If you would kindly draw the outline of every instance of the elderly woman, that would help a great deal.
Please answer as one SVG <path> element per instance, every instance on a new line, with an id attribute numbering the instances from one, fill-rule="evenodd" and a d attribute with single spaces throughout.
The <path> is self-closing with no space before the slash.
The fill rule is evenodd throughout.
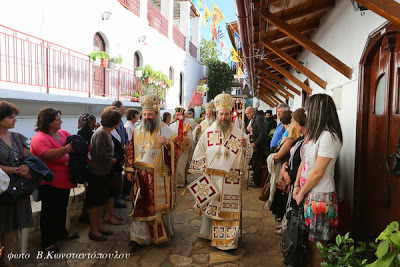
<path id="1" fill-rule="evenodd" d="M 77 135 L 79 135 L 83 137 L 90 147 L 90 141 L 95 129 L 96 129 L 101 125 L 98 123 L 96 123 L 96 117 L 91 113 L 84 112 L 78 119 L 78 126 L 79 132 L 78 130 Z M 88 217 L 86 201 L 84 201 L 82 209 L 82 212 L 79 218 L 79 222 L 89 224 L 89 217 Z"/>
<path id="2" fill-rule="evenodd" d="M 16 117 L 19 113 L 19 109 L 13 104 L 6 101 L 0 101 L 0 168 L 13 179 L 13 175 L 21 176 L 27 179 L 31 179 L 28 165 L 21 165 L 21 158 L 28 155 L 27 144 L 27 138 L 20 134 L 8 130 L 15 127 Z M 13 245 L 14 235 L 14 231 L 24 228 L 33 227 L 33 221 L 29 197 L 25 197 L 13 203 L 0 203 L 0 247 L 4 247 L 0 261 L 0 266 L 11 266 L 7 256 L 11 251 Z"/>
<path id="3" fill-rule="evenodd" d="M 112 140 L 111 132 L 118 127 L 122 116 L 120 112 L 112 107 L 107 107 L 101 115 L 101 122 L 102 126 L 98 128 L 91 138 L 91 151 L 92 159 L 89 165 L 89 174 L 90 172 L 87 195 L 87 201 L 90 223 L 90 229 L 88 235 L 90 239 L 97 241 L 103 241 L 107 240 L 107 235 L 113 235 L 112 231 L 103 229 L 102 216 L 106 203 L 110 201 L 109 182 L 109 178 L 112 166 L 116 164 L 117 160 L 114 156 L 114 144 Z"/>
<path id="4" fill-rule="evenodd" d="M 100 125 L 99 123 L 96 123 L 96 118 L 92 113 L 88 113 L 86 112 L 81 115 L 80 116 L 78 120 L 78 126 L 79 132 L 78 130 L 77 134 L 83 137 L 89 145 L 92 136 L 94 132 Z"/>
<path id="5" fill-rule="evenodd" d="M 61 129 L 62 120 L 61 119 L 61 111 L 51 107 L 46 107 L 39 111 L 35 131 L 37 132 L 32 139 L 30 148 L 32 155 L 40 158 L 54 174 L 54 180 L 50 183 L 43 182 L 39 187 L 39 198 L 42 202 L 40 220 L 40 224 L 42 240 L 42 249 L 45 251 L 52 251 L 56 252 L 59 250 L 56 244 L 57 241 L 65 239 L 76 239 L 80 236 L 75 233 L 73 234 L 68 232 L 65 225 L 66 221 L 67 208 L 70 190 L 77 185 L 71 183 L 70 178 L 70 170 L 68 165 L 69 159 L 69 153 L 73 151 L 71 143 L 66 145 L 66 140 L 70 133 Z"/>
<path id="6" fill-rule="evenodd" d="M 332 98 L 328 95 L 324 94 L 317 94 L 312 96 L 306 101 L 307 127 L 307 137 L 304 142 L 301 154 L 302 161 L 299 167 L 294 187 L 293 196 L 299 206 L 304 201 L 304 215 L 307 226 L 309 226 L 309 239 L 308 262 L 316 261 L 319 252 L 316 246 L 317 240 L 326 245 L 327 241 L 331 240 L 338 227 L 338 206 L 334 178 L 335 164 L 341 150 L 343 141 L 342 132 L 335 105 Z M 314 262 L 313 266 L 320 263 Z"/>

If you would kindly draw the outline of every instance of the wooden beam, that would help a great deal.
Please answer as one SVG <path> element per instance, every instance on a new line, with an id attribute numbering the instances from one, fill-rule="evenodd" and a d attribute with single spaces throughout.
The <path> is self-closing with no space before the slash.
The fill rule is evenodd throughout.
<path id="1" fill-rule="evenodd" d="M 263 91 L 259 91 L 259 95 L 260 94 L 267 98 L 268 99 L 277 106 L 277 105 L 281 104 L 279 103 L 275 100 L 267 93 Z"/>
<path id="2" fill-rule="evenodd" d="M 297 28 L 298 31 L 304 34 L 304 33 L 317 29 L 319 26 L 319 22 L 314 23 L 301 26 Z M 266 40 L 267 39 L 271 41 L 277 41 L 284 38 L 288 37 L 287 35 L 281 32 L 280 32 L 273 35 L 268 36 L 267 34 Z"/>
<path id="3" fill-rule="evenodd" d="M 368 9 L 386 19 L 399 27 L 400 27 L 400 4 L 395 1 L 391 0 L 354 0 L 357 2 Z"/>
<path id="4" fill-rule="evenodd" d="M 274 91 L 286 99 L 289 100 L 289 97 L 294 98 L 294 95 L 289 92 L 285 89 L 279 85 L 278 85 L 272 81 L 272 80 L 267 77 L 263 76 L 261 76 L 262 80 L 262 82 L 265 82 L 270 85 L 277 90 L 272 89 L 270 89 Z"/>
<path id="5" fill-rule="evenodd" d="M 284 21 L 270 13 L 270 12 L 265 10 L 262 13 L 263 18 L 269 22 L 273 24 L 283 32 L 288 35 L 294 40 L 308 50 L 313 53 L 348 78 L 351 79 L 352 74 L 353 70 L 335 57 L 331 54 L 309 39 Z"/>
<path id="6" fill-rule="evenodd" d="M 322 6 L 308 9 L 300 12 L 297 12 L 287 15 L 281 17 L 282 20 L 288 22 L 295 20 L 304 18 L 321 13 L 331 9 L 334 8 L 335 4 L 335 2 L 334 0 L 330 0 L 329 2 Z"/>
<path id="7" fill-rule="evenodd" d="M 323 80 L 318 76 L 307 68 L 291 57 L 285 52 L 271 42 L 267 40 L 263 40 L 265 41 L 262 41 L 262 44 L 279 56 L 288 63 L 313 81 L 317 84 L 324 89 L 326 89 L 327 82 Z"/>
<path id="8" fill-rule="evenodd" d="M 279 103 L 283 103 L 284 101 L 279 98 L 274 92 L 269 89 L 264 87 L 260 87 L 262 90 L 263 91 L 270 94 L 271 97 Z"/>
<path id="9" fill-rule="evenodd" d="M 259 94 L 258 96 L 259 98 L 270 106 L 273 107 L 277 106 L 274 104 L 265 97 L 264 96 Z"/>
<path id="10" fill-rule="evenodd" d="M 304 90 L 311 95 L 312 93 L 312 89 L 310 88 L 295 77 L 286 70 L 279 65 L 272 61 L 267 58 L 263 60 L 270 65 L 272 67 L 278 71 L 287 78 Z"/>
<path id="11" fill-rule="evenodd" d="M 259 83 L 266 87 L 275 92 L 278 93 L 286 99 L 289 100 L 289 98 L 294 98 L 294 95 L 290 93 L 286 90 L 283 88 L 282 88 L 279 90 L 275 88 L 271 85 L 265 81 L 263 80 Z"/>
<path id="12" fill-rule="evenodd" d="M 261 69 L 261 73 L 262 72 L 268 76 L 272 79 L 273 79 L 279 82 L 295 93 L 300 96 L 301 95 L 301 91 L 298 90 L 288 83 L 279 77 L 278 77 L 271 72 L 265 69 Z"/>

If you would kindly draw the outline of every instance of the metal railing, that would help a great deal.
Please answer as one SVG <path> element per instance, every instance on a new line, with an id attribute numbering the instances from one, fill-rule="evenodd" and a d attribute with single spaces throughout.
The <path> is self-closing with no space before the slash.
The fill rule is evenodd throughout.
<path id="1" fill-rule="evenodd" d="M 173 38 L 174 42 L 176 45 L 184 50 L 186 50 L 186 38 L 174 25 L 173 27 Z"/>
<path id="2" fill-rule="evenodd" d="M 118 1 L 126 8 L 136 15 L 136 16 L 140 16 L 140 0 L 116 0 Z"/>
<path id="3" fill-rule="evenodd" d="M 149 1 L 148 3 L 148 7 L 147 16 L 149 23 L 149 25 L 157 30 L 162 34 L 168 38 L 168 20 L 158 11 L 156 7 L 154 7 Z"/>
<path id="4" fill-rule="evenodd" d="M 122 68 L 117 71 L 105 69 L 99 66 L 93 66 L 87 55 L 24 33 L 0 25 L 0 82 L 6 82 L 10 84 L 15 84 L 33 86 L 40 89 L 34 91 L 50 93 L 56 93 L 57 90 L 66 91 L 72 91 L 77 92 L 69 95 L 90 97 L 92 95 L 97 95 L 109 97 L 126 98 L 130 98 L 139 88 L 139 79 L 135 77 L 133 70 Z M 3 87 L 17 90 L 21 90 L 21 86 L 10 86 Z"/>
<path id="5" fill-rule="evenodd" d="M 189 51 L 190 55 L 196 59 L 197 59 L 197 48 L 190 40 L 189 43 Z"/>

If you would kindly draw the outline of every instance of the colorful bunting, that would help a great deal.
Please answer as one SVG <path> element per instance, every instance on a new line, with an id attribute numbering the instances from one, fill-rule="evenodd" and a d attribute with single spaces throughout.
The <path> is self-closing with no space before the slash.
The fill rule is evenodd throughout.
<path id="1" fill-rule="evenodd" d="M 244 90 L 246 83 L 247 85 L 247 80 L 245 79 L 244 78 L 243 83 L 242 90 Z"/>
<path id="2" fill-rule="evenodd" d="M 213 7 L 213 13 L 214 21 L 214 25 L 216 25 L 224 18 L 225 18 L 221 11 L 218 8 L 214 2 Z"/>
<path id="3" fill-rule="evenodd" d="M 240 78 L 243 74 L 243 72 L 239 66 L 237 66 L 236 69 L 236 73 L 238 81 L 240 82 Z"/>
<path id="4" fill-rule="evenodd" d="M 235 46 L 237 50 L 241 50 L 242 49 L 240 36 L 239 36 L 237 32 L 235 30 L 234 37 Z"/>
<path id="5" fill-rule="evenodd" d="M 239 62 L 239 57 L 237 53 L 233 47 L 231 47 L 231 61 L 235 62 Z"/>
<path id="6" fill-rule="evenodd" d="M 218 35 L 219 39 L 222 39 L 225 35 L 219 25 L 218 28 Z"/>
<path id="7" fill-rule="evenodd" d="M 208 8 L 207 6 L 206 6 L 203 17 L 202 22 L 206 28 L 207 26 L 207 22 L 211 19 L 212 15 L 212 14 Z"/>

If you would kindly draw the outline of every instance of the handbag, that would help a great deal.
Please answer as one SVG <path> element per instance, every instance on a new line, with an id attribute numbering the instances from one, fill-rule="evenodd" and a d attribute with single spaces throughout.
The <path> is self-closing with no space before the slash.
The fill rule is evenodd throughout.
<path id="1" fill-rule="evenodd" d="M 286 194 L 290 193 L 289 192 L 290 186 L 290 184 L 286 184 L 285 180 L 282 177 L 277 184 L 277 186 L 276 184 L 277 188 Z"/>
<path id="2" fill-rule="evenodd" d="M 258 198 L 262 201 L 265 202 L 269 199 L 270 193 L 270 188 L 271 184 L 270 182 L 271 178 L 271 174 L 269 173 L 264 183 L 264 185 Z"/>
<path id="3" fill-rule="evenodd" d="M 305 223 L 304 216 L 304 209 L 303 204 L 297 205 L 294 199 L 290 199 L 291 207 L 287 209 L 285 216 L 287 220 L 287 228 L 283 230 L 283 233 L 281 243 L 281 248 L 283 255 L 285 263 L 292 266 L 307 266 L 307 253 L 306 246 L 308 238 L 308 228 Z"/>

